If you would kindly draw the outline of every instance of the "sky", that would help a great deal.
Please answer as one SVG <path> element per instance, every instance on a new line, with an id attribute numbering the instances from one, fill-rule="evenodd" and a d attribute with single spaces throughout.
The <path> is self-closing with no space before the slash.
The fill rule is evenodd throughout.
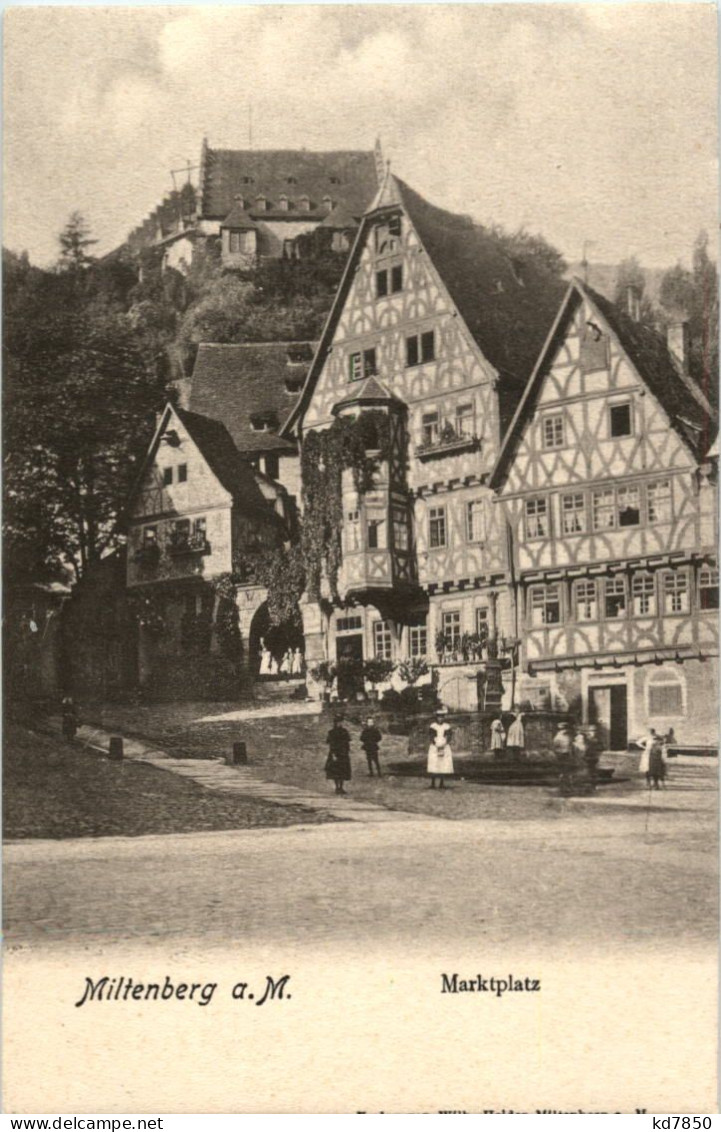
<path id="1" fill-rule="evenodd" d="M 634 254 L 649 268 L 687 261 L 697 232 L 716 228 L 718 186 L 716 13 L 714 3 L 639 3 L 408 5 L 9 8 L 5 20 L 5 196 L 4 244 L 45 266 L 57 258 L 57 234 L 75 208 L 88 219 L 102 254 L 118 245 L 172 187 L 171 169 L 198 162 L 203 136 L 217 148 L 248 148 L 251 102 L 253 148 L 371 149 L 378 135 L 393 171 L 434 203 L 487 222 L 541 233 L 571 261 L 581 260 L 586 241 L 589 260 L 611 264 Z"/>

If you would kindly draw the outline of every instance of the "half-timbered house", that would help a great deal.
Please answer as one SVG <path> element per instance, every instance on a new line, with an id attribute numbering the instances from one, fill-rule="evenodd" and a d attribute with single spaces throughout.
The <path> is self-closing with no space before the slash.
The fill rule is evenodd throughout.
<path id="1" fill-rule="evenodd" d="M 170 405 L 164 410 L 127 506 L 127 587 L 135 602 L 139 631 L 139 676 L 141 685 L 158 695 L 206 694 L 213 691 L 224 648 L 223 630 L 236 624 L 245 647 L 244 660 L 250 661 L 247 647 L 252 620 L 268 595 L 260 585 L 239 585 L 222 599 L 214 583 L 234 571 L 241 556 L 280 545 L 289 537 L 289 502 L 286 490 L 242 458 L 223 422 Z M 230 694 L 237 673 L 235 667 L 223 676 L 223 686 Z M 221 607 L 221 601 L 235 603 L 236 611 Z"/>
<path id="2" fill-rule="evenodd" d="M 507 518 L 524 669 L 518 691 L 520 702 L 573 708 L 586 720 L 600 724 L 607 747 L 620 750 L 650 727 L 664 732 L 673 727 L 679 742 L 709 744 L 717 740 L 718 606 L 716 459 L 710 447 L 715 428 L 711 406 L 686 369 L 684 327 L 670 327 L 668 339 L 645 327 L 576 278 L 570 286 L 509 429 L 492 480 Z"/>
<path id="3" fill-rule="evenodd" d="M 371 412 L 387 416 L 389 442 L 370 488 L 361 492 L 349 469 L 342 476 L 341 560 L 336 594 L 310 595 L 303 610 L 308 661 L 377 658 L 393 661 L 419 657 L 441 668 L 440 690 L 448 703 L 474 708 L 486 693 L 482 677 L 499 650 L 511 655 L 517 634 L 508 581 L 505 525 L 487 482 L 499 454 L 500 440 L 561 297 L 547 278 L 541 281 L 532 265 L 514 262 L 494 235 L 465 218 L 432 206 L 390 172 L 362 223 L 299 402 L 284 431 L 304 445 L 311 433 L 331 427 L 336 419 Z"/>

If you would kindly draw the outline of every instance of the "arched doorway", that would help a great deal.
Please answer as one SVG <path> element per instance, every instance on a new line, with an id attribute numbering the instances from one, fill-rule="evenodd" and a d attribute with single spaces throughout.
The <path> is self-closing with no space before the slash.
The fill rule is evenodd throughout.
<path id="1" fill-rule="evenodd" d="M 250 670 L 255 677 L 266 678 L 278 676 L 282 660 L 287 651 L 304 650 L 304 640 L 302 628 L 296 624 L 271 625 L 267 602 L 262 602 L 253 617 L 250 628 L 248 641 Z M 260 673 L 262 654 L 264 648 L 269 651 L 275 663 L 273 673 Z"/>

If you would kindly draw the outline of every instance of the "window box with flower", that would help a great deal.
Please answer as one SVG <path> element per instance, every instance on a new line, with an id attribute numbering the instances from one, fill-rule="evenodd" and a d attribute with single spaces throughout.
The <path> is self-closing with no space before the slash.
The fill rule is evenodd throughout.
<path id="1" fill-rule="evenodd" d="M 488 659 L 488 635 L 487 631 L 472 633 L 466 632 L 460 635 L 441 631 L 436 636 L 436 649 L 439 665 L 464 664 L 476 664 Z"/>
<path id="2" fill-rule="evenodd" d="M 473 418 L 466 418 L 458 415 L 454 421 L 441 419 L 437 413 L 424 415 L 421 442 L 416 449 L 416 456 L 422 460 L 451 453 L 477 450 L 480 446 L 480 438 L 476 435 Z"/>
<path id="3" fill-rule="evenodd" d="M 171 531 L 168 551 L 173 556 L 178 556 L 190 554 L 208 555 L 211 549 L 206 536 L 205 522 L 196 521 L 191 530 L 189 521 L 180 521 L 174 525 Z"/>

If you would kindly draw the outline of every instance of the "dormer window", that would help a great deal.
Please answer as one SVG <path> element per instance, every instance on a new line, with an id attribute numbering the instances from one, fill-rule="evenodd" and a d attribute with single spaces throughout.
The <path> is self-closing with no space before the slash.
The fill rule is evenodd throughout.
<path id="1" fill-rule="evenodd" d="M 258 412 L 250 415 L 250 420 L 251 426 L 254 431 L 268 431 L 272 429 L 277 429 L 278 425 L 278 418 L 275 412 Z"/>
<path id="2" fill-rule="evenodd" d="M 286 364 L 291 365 L 296 365 L 311 361 L 313 357 L 313 351 L 309 343 L 299 343 L 288 346 Z"/>
<path id="3" fill-rule="evenodd" d="M 263 194 L 258 194 L 255 199 L 255 206 L 256 210 L 261 211 L 265 211 L 267 204 L 266 198 Z"/>
<path id="4" fill-rule="evenodd" d="M 281 211 L 288 211 L 289 207 L 289 200 L 286 194 L 281 194 L 279 201 L 279 207 Z"/>
<path id="5" fill-rule="evenodd" d="M 304 377 L 300 375 L 288 375 L 285 379 L 285 389 L 290 394 L 297 394 L 302 388 L 304 380 Z"/>
<path id="6" fill-rule="evenodd" d="M 322 203 L 325 210 L 331 211 L 334 204 L 333 199 L 328 195 L 324 195 Z"/>
<path id="7" fill-rule="evenodd" d="M 330 184 L 336 185 L 340 184 L 340 178 L 336 176 L 330 176 L 329 179 Z"/>
<path id="8" fill-rule="evenodd" d="M 245 176 L 241 178 L 241 182 L 246 185 L 254 183 L 253 182 L 253 178 L 250 176 Z"/>
<path id="9" fill-rule="evenodd" d="M 310 198 L 306 195 L 301 195 L 298 201 L 298 207 L 299 211 L 310 211 Z"/>
<path id="10" fill-rule="evenodd" d="M 287 177 L 287 182 L 289 185 L 293 185 L 297 183 L 297 179 L 296 177 L 291 175 Z"/>

